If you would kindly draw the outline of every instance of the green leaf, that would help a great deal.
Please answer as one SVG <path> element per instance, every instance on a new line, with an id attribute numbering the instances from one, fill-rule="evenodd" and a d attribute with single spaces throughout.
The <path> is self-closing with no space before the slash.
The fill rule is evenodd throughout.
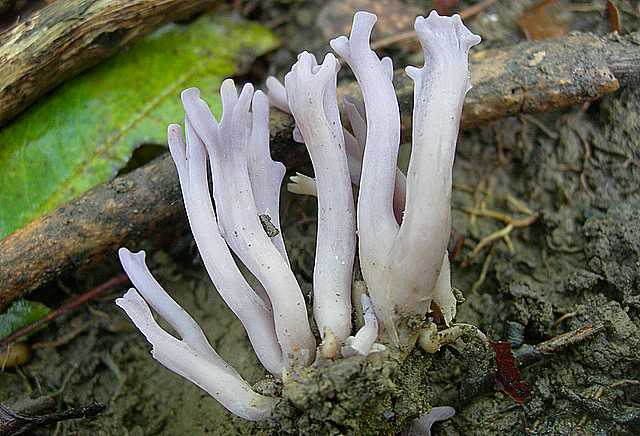
<path id="1" fill-rule="evenodd" d="M 182 121 L 183 115 L 179 99 L 180 90 L 193 86 L 199 87 L 215 113 L 220 111 L 218 92 L 222 79 L 237 73 L 242 66 L 246 67 L 253 58 L 275 47 L 277 40 L 266 28 L 257 25 L 229 19 L 204 16 L 189 25 L 169 25 L 140 41 L 126 51 L 60 87 L 42 102 L 32 107 L 12 124 L 0 132 L 0 238 L 95 186 L 111 179 L 126 164 L 135 148 L 144 143 L 166 144 L 166 127 L 169 123 Z"/>
<path id="2" fill-rule="evenodd" d="M 15 331 L 40 319 L 47 315 L 51 311 L 48 307 L 41 303 L 29 301 L 24 299 L 20 299 L 12 303 L 12 304 L 4 313 L 0 314 L 0 339 L 5 338 Z"/>

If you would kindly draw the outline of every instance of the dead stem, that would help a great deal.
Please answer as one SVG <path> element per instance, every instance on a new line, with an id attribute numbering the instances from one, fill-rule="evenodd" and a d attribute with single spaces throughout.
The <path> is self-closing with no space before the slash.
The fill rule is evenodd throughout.
<path id="1" fill-rule="evenodd" d="M 454 188 L 452 189 L 460 192 L 464 192 L 468 193 L 473 194 L 473 193 L 475 189 L 469 186 L 462 184 L 456 183 L 454 182 L 452 187 Z"/>
<path id="2" fill-rule="evenodd" d="M 472 216 L 480 216 L 493 218 L 497 220 L 511 225 L 515 228 L 527 227 L 537 220 L 538 215 L 533 213 L 529 216 L 521 219 L 516 219 L 504 213 L 496 211 L 486 209 L 466 208 L 460 209 Z"/>
<path id="3" fill-rule="evenodd" d="M 556 140 L 558 139 L 559 135 L 555 132 L 550 129 L 541 121 L 536 117 L 532 115 L 526 114 L 522 114 L 521 119 L 526 122 L 529 122 L 533 124 L 537 127 L 550 138 Z"/>
<path id="4" fill-rule="evenodd" d="M 589 324 L 580 328 L 554 337 L 548 340 L 533 346 L 523 346 L 516 350 L 514 350 L 514 354 L 518 361 L 522 365 L 527 365 L 535 362 L 546 356 L 553 355 L 570 346 L 578 344 L 588 339 L 605 330 L 605 326 L 601 324 L 595 325 Z"/>
<path id="5" fill-rule="evenodd" d="M 101 295 L 108 290 L 121 286 L 129 282 L 129 280 L 126 274 L 121 274 L 116 276 L 96 287 L 74 298 L 57 309 L 54 310 L 44 317 L 14 332 L 0 341 L 0 351 L 27 335 L 35 331 L 45 324 L 61 316 L 74 310 L 83 304 Z"/>
<path id="6" fill-rule="evenodd" d="M 31 434 L 31 431 L 39 428 L 65 420 L 77 419 L 94 417 L 104 411 L 106 406 L 99 402 L 94 401 L 90 404 L 83 407 L 72 407 L 62 411 L 48 414 L 36 415 L 24 415 L 18 412 L 12 410 L 0 403 L 0 414 L 2 417 L 2 429 L 8 431 L 1 434 Z"/>
<path id="7" fill-rule="evenodd" d="M 480 240 L 480 241 L 473 250 L 470 256 L 469 255 L 469 260 L 475 257 L 483 248 L 491 243 L 496 240 L 503 238 L 509 234 L 514 228 L 513 224 L 509 224 L 498 231 L 492 233 Z"/>
<path id="8" fill-rule="evenodd" d="M 511 196 L 507 196 L 507 201 L 514 205 L 518 210 L 528 212 L 529 216 L 522 218 L 515 218 L 505 213 L 488 209 L 484 207 L 464 207 L 460 209 L 470 215 L 470 224 L 473 225 L 475 218 L 479 216 L 492 218 L 508 225 L 482 238 L 467 257 L 462 264 L 463 268 L 469 265 L 472 260 L 487 246 L 491 244 L 498 239 L 502 239 L 511 253 L 515 250 L 510 235 L 514 229 L 527 227 L 533 224 L 539 218 L 538 214 L 534 213 L 525 205 L 521 201 L 516 199 Z"/>
<path id="9" fill-rule="evenodd" d="M 564 321 L 575 316 L 578 313 L 576 312 L 568 312 L 570 313 L 566 313 L 561 316 L 552 324 L 552 328 L 554 328 L 561 324 Z"/>
<path id="10" fill-rule="evenodd" d="M 636 428 L 640 421 L 640 412 L 636 408 L 633 412 L 625 414 L 620 414 L 618 410 L 613 410 L 606 406 L 596 399 L 591 399 L 577 393 L 564 386 L 561 386 L 557 389 L 559 394 L 582 409 L 589 413 L 592 417 L 614 422 L 618 424 L 626 426 L 631 429 Z"/>
<path id="11" fill-rule="evenodd" d="M 485 281 L 494 254 L 494 250 L 493 248 L 485 258 L 480 275 L 479 276 L 472 286 L 470 293 L 473 294 L 480 288 Z"/>
<path id="12" fill-rule="evenodd" d="M 508 203 L 514 207 L 517 212 L 520 212 L 526 215 L 534 215 L 534 213 L 523 201 L 518 199 L 511 194 L 506 194 L 505 199 Z"/>
<path id="13" fill-rule="evenodd" d="M 545 241 L 547 245 L 550 249 L 554 251 L 559 252 L 570 254 L 574 254 L 583 250 L 579 247 L 573 247 L 561 244 L 557 244 L 553 242 L 549 235 L 545 235 Z"/>
<path id="14" fill-rule="evenodd" d="M 484 176 L 477 185 L 473 192 L 473 200 L 474 204 L 473 209 L 484 209 L 484 203 L 487 197 L 491 195 L 487 180 Z M 477 218 L 476 214 L 471 213 L 470 220 L 470 225 L 475 227 L 476 220 Z"/>
<path id="15" fill-rule="evenodd" d="M 86 331 L 89 326 L 89 323 L 85 323 L 75 328 L 70 332 L 54 340 L 50 341 L 46 341 L 34 343 L 31 347 L 33 349 L 48 349 L 57 348 L 68 344 L 74 339 L 85 331 Z"/>
<path id="16" fill-rule="evenodd" d="M 593 396 L 594 401 L 595 400 L 599 400 L 601 398 L 605 391 L 603 386 L 600 386 L 596 391 Z M 578 426 L 581 427 L 585 424 L 588 417 L 588 415 L 584 414 L 579 422 Z"/>

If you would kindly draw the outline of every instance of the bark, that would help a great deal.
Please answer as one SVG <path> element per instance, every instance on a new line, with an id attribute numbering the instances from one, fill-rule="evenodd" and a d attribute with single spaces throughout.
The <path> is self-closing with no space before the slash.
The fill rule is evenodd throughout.
<path id="1" fill-rule="evenodd" d="M 0 241 L 0 312 L 13 299 L 81 266 L 95 264 L 106 256 L 114 256 L 117 248 L 125 244 L 133 246 L 138 242 L 171 226 L 183 226 L 185 219 L 176 173 L 170 158 L 166 155 L 108 184 L 100 186 Z M 618 89 L 621 84 L 634 83 L 640 76 L 640 47 L 638 34 L 623 38 L 607 39 L 585 34 L 573 34 L 566 37 L 537 43 L 523 43 L 507 49 L 477 52 L 473 57 L 471 73 L 474 86 L 466 100 L 463 113 L 463 127 L 478 126 L 503 117 L 523 112 L 547 111 L 593 100 Z M 271 119 L 272 143 L 274 158 L 284 162 L 290 170 L 308 161 L 304 148 L 290 139 L 293 126 L 291 118 L 274 110 Z M 403 114 L 409 115 L 413 97 L 412 86 L 407 79 L 398 78 L 397 88 Z M 341 87 L 340 94 L 352 93 L 354 89 L 352 84 Z M 411 132 L 408 124 L 402 128 L 405 134 Z"/>
<path id="2" fill-rule="evenodd" d="M 103 59 L 110 56 L 132 41 L 156 29 L 163 24 L 188 17 L 215 4 L 214 0 L 64 0 L 48 4 L 0 35 L 0 125 L 4 124 L 38 98 L 62 82 L 94 65 Z"/>
<path id="3" fill-rule="evenodd" d="M 608 38 L 582 33 L 573 33 L 565 37 L 536 42 L 525 42 L 507 48 L 471 51 L 470 65 L 472 87 L 465 100 L 462 121 L 463 128 L 485 125 L 494 120 L 521 113 L 545 112 L 595 100 L 618 89 L 620 85 L 637 83 L 640 77 L 640 31 L 624 37 L 615 35 Z M 411 111 L 413 104 L 413 83 L 402 70 L 397 70 L 394 79 L 403 116 L 403 131 L 410 131 Z M 342 89 L 342 95 L 357 92 L 353 83 Z"/>

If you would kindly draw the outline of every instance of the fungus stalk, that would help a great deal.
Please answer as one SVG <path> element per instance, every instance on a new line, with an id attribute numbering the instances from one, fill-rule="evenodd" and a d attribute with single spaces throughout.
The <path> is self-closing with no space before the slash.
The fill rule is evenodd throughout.
<path id="1" fill-rule="evenodd" d="M 351 117 L 355 117 L 360 126 L 364 126 L 363 135 L 356 138 L 357 134 L 353 134 L 343 127 L 342 133 L 351 182 L 353 185 L 358 186 L 360 181 L 362 158 L 364 147 L 364 139 L 366 135 L 366 127 L 362 113 L 353 114 L 349 112 L 349 106 L 351 99 L 345 98 L 345 109 L 347 109 L 347 115 L 353 127 L 354 123 Z M 285 113 L 292 114 L 292 111 L 287 100 L 287 92 L 285 86 L 273 76 L 267 78 L 266 82 L 270 104 Z M 289 192 L 305 195 L 317 196 L 317 191 L 315 185 L 315 179 L 296 172 L 295 176 L 290 177 L 291 182 L 288 187 Z M 294 139 L 300 142 L 305 142 L 297 126 L 296 126 L 293 133 Z M 358 112 L 354 104 L 350 104 L 353 106 L 353 111 Z M 334 108 L 333 112 L 339 115 Z"/>
<path id="2" fill-rule="evenodd" d="M 397 198 L 394 208 L 395 168 L 399 139 L 399 113 L 397 100 L 390 77 L 391 63 L 387 58 L 380 60 L 369 47 L 370 35 L 376 16 L 362 11 L 355 14 L 350 38 L 340 37 L 331 41 L 332 48 L 347 61 L 354 73 L 364 96 L 367 129 L 358 202 L 359 255 L 364 278 L 369 288 L 375 309 L 392 341 L 397 346 L 411 342 L 411 338 L 401 338 L 396 329 L 401 319 L 416 316 L 422 318 L 434 300 L 439 306 L 448 324 L 455 315 L 456 300 L 451 290 L 446 246 L 450 232 L 451 175 L 461 111 L 464 97 L 469 87 L 467 54 L 469 48 L 479 42 L 479 38 L 466 29 L 458 16 L 441 17 L 434 11 L 427 18 L 417 17 L 415 25 L 428 65 L 420 69 L 411 67 L 406 70 L 415 82 L 412 153 L 406 183 L 406 199 Z M 392 214 L 401 206 L 404 211 L 400 226 Z M 362 123 L 356 120 L 353 124 L 357 137 L 362 135 Z"/>
<path id="3" fill-rule="evenodd" d="M 412 134 L 412 150 L 407 175 L 406 207 L 399 233 L 390 254 L 390 262 L 394 265 L 392 281 L 397 284 L 402 283 L 403 292 L 399 292 L 393 302 L 406 311 L 421 315 L 425 313 L 433 300 L 439 305 L 448 324 L 455 315 L 456 301 L 450 289 L 433 293 L 444 262 L 448 276 L 448 259 L 445 253 L 450 234 L 451 217 L 452 170 L 463 102 L 470 85 L 468 69 L 468 49 L 480 42 L 480 37 L 471 33 L 463 24 L 459 16 L 441 17 L 434 11 L 426 18 L 418 17 L 415 22 L 415 28 L 424 52 L 425 66 L 421 68 L 409 67 L 405 70 L 415 83 Z"/>
<path id="4" fill-rule="evenodd" d="M 248 145 L 248 170 L 257 210 L 258 216 L 268 216 L 273 226 L 278 230 L 277 234 L 270 238 L 285 260 L 288 260 L 280 225 L 279 210 L 281 186 L 286 170 L 282 163 L 273 161 L 270 156 L 269 141 L 269 101 L 267 96 L 258 90 L 254 95 L 251 109 L 252 113 L 251 134 Z"/>
<path id="5" fill-rule="evenodd" d="M 342 342 L 349 336 L 351 328 L 351 293 L 352 271 L 355 252 L 355 215 L 349 170 L 345 150 L 345 143 L 339 116 L 336 95 L 336 76 L 339 65 L 332 53 L 327 55 L 319 67 L 313 55 L 303 51 L 285 78 L 285 84 L 288 103 L 309 153 L 314 169 L 318 203 L 318 228 L 313 283 L 314 316 L 323 339 L 328 328 Z"/>
<path id="6" fill-rule="evenodd" d="M 400 138 L 400 116 L 398 103 L 390 76 L 392 67 L 390 58 L 379 59 L 369 46 L 369 38 L 377 17 L 373 14 L 358 11 L 354 17 L 350 38 L 342 36 L 329 42 L 337 54 L 344 58 L 353 71 L 362 91 L 366 110 L 367 129 L 359 188 L 357 211 L 357 226 L 359 242 L 359 256 L 363 276 L 371 292 L 371 296 L 377 314 L 387 325 L 393 318 L 393 304 L 391 300 L 388 279 L 389 273 L 388 254 L 392 247 L 398 226 L 393 210 L 393 199 L 397 156 Z M 390 330 L 395 330 L 389 325 Z"/>
<path id="7" fill-rule="evenodd" d="M 343 135 L 345 142 L 345 148 L 351 181 L 352 185 L 359 187 L 362 169 L 362 162 L 366 137 L 366 123 L 364 109 L 360 107 L 362 103 L 350 96 L 344 96 L 344 109 L 350 124 L 353 134 L 343 127 Z M 269 76 L 266 82 L 269 92 L 269 100 L 272 105 L 280 110 L 290 114 L 291 110 L 286 100 L 286 89 L 275 77 Z M 406 178 L 399 168 L 396 168 L 393 207 L 397 223 L 401 223 L 405 204 Z M 317 192 L 314 178 L 298 173 L 290 178 L 290 182 L 287 186 L 289 192 L 304 195 L 317 196 Z M 294 133 L 299 131 L 296 126 Z"/>

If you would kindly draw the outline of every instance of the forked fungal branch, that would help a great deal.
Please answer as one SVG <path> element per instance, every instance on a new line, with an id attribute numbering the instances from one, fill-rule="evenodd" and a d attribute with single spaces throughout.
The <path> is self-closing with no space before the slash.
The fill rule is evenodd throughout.
<path id="1" fill-rule="evenodd" d="M 452 168 L 464 96 L 469 88 L 467 52 L 481 40 L 464 26 L 458 16 L 441 17 L 434 11 L 427 18 L 417 17 L 415 27 L 425 54 L 424 68 L 407 67 L 407 73 L 414 81 L 413 148 L 406 178 L 396 167 L 400 135 L 400 111 L 392 82 L 393 68 L 390 58 L 381 59 L 370 49 L 369 40 L 377 16 L 362 11 L 355 14 L 350 36 L 332 39 L 331 46 L 352 68 L 364 97 L 364 106 L 355 99 L 345 99 L 344 109 L 352 130 L 342 127 L 335 88 L 339 64 L 333 54 L 327 54 L 319 66 L 313 54 L 301 53 L 282 84 L 274 78 L 266 79 L 270 98 L 247 83 L 238 94 L 234 81 L 227 79 L 221 85 L 222 115 L 218 121 L 194 87 L 181 93 L 185 111 L 184 136 L 179 125 L 168 126 L 168 144 L 177 169 L 189 223 L 207 272 L 223 300 L 240 320 L 262 365 L 277 378 L 320 359 L 365 355 L 386 349 L 378 341 L 382 340 L 397 348 L 409 342 L 400 325 L 409 317 L 423 320 L 433 301 L 440 308 L 448 325 L 455 316 L 457 302 L 451 290 L 449 262 L 446 251 L 450 230 Z M 214 351 L 197 323 L 167 294 L 146 267 L 143 251 L 135 254 L 122 247 L 118 255 L 135 288 L 116 300 L 152 345 L 152 354 L 160 363 L 204 389 L 231 412 L 248 420 L 263 420 L 270 417 L 278 399 L 256 393 L 247 382 Z M 285 166 L 271 160 L 269 148 L 269 99 L 274 107 L 292 114 L 296 123 L 293 138 L 306 144 L 314 169 L 314 178 L 300 174 L 292 177 L 289 190 L 318 197 L 318 228 L 313 283 L 313 317 L 324 342 L 318 355 L 303 294 L 290 266 L 281 231 L 266 233 L 261 220 L 266 218 L 276 230 L 280 230 L 279 201 Z M 352 336 L 351 306 L 353 269 L 356 247 L 369 295 L 361 295 L 365 326 Z M 162 329 L 154 320 L 151 308 L 174 328 L 180 340 Z M 259 281 L 253 288 L 241 273 L 233 253 Z M 353 201 L 353 185 L 358 188 L 357 207 Z M 213 181 L 209 181 L 206 163 L 210 164 Z"/>

